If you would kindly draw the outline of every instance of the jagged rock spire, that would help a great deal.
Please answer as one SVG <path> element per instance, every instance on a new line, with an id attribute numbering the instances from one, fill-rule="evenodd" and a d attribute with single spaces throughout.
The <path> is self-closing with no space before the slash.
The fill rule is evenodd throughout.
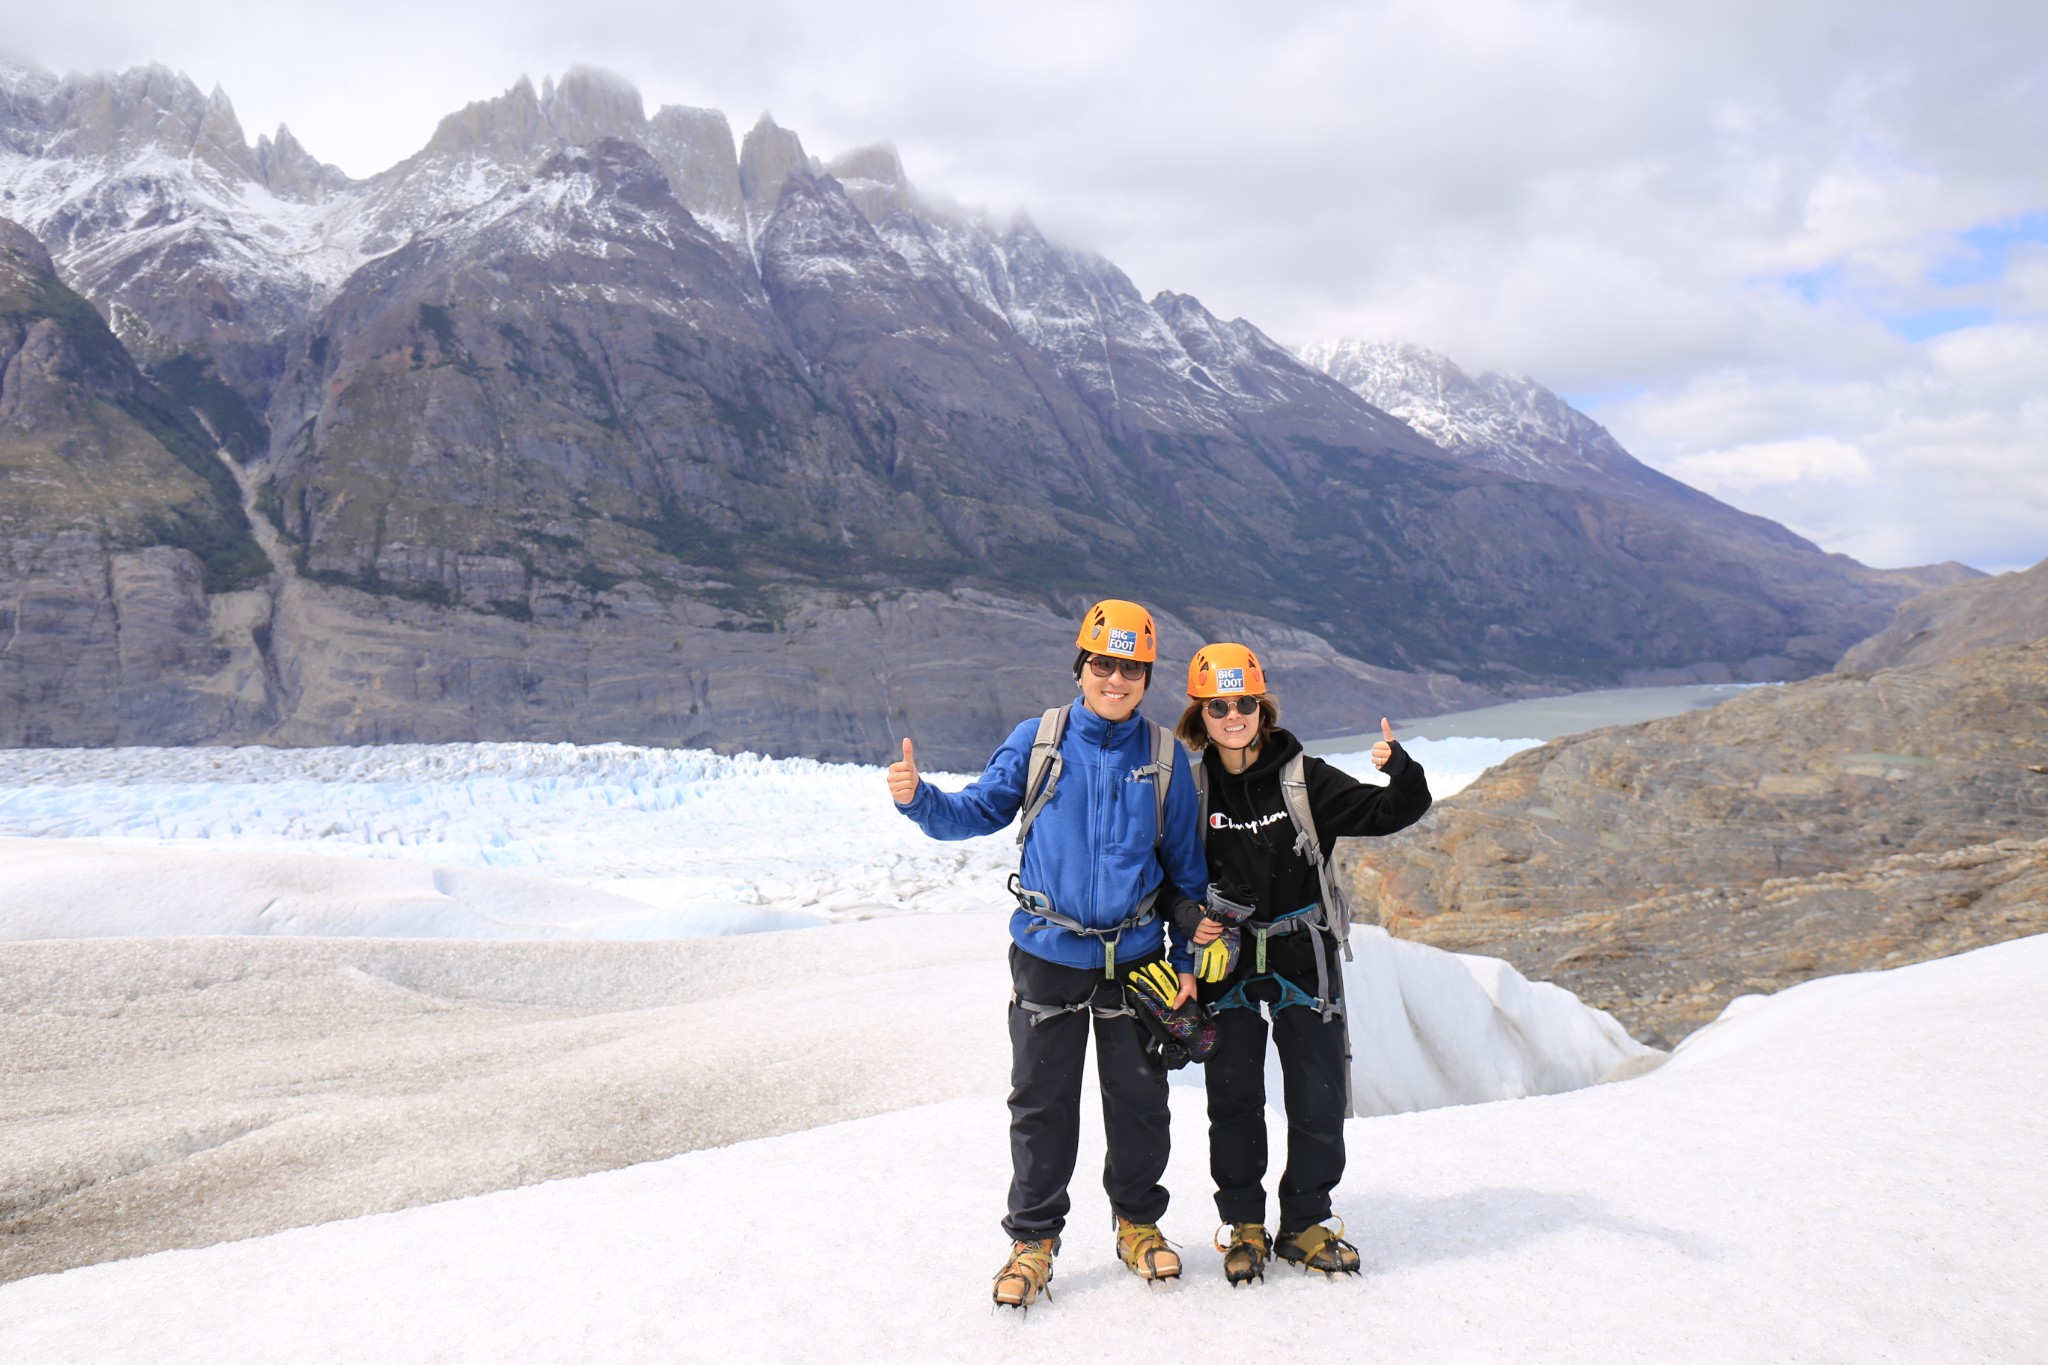
<path id="1" fill-rule="evenodd" d="M 764 221 L 773 211 L 784 181 L 792 172 L 808 172 L 809 164 L 797 134 L 776 124 L 769 113 L 764 112 L 745 136 L 740 153 L 740 185 L 749 216 L 757 224 Z"/>
<path id="2" fill-rule="evenodd" d="M 825 166 L 826 172 L 841 182 L 848 196 L 871 222 L 878 221 L 889 213 L 912 209 L 915 200 L 895 147 L 885 144 L 873 144 L 841 154 Z"/>

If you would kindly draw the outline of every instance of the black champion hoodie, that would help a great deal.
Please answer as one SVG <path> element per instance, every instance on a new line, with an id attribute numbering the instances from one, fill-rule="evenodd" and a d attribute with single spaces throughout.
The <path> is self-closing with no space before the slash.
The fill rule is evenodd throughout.
<path id="1" fill-rule="evenodd" d="M 1310 861 L 1294 850 L 1295 828 L 1287 815 L 1280 788 L 1280 771 L 1302 749 L 1298 739 L 1285 729 L 1273 731 L 1256 762 L 1241 775 L 1226 772 L 1213 745 L 1203 754 L 1208 795 L 1206 843 L 1211 882 L 1231 884 L 1252 894 L 1255 921 L 1269 921 L 1323 899 L 1321 885 Z M 1416 823 L 1433 804 L 1423 769 L 1397 742 L 1384 770 L 1391 782 L 1384 788 L 1363 783 L 1314 756 L 1304 757 L 1304 773 L 1309 803 L 1325 858 L 1339 838 L 1389 835 Z M 1314 960 L 1309 934 L 1292 934 L 1268 940 L 1268 970 L 1313 980 Z M 1251 954 L 1247 952 L 1232 980 L 1251 974 Z M 1204 999 L 1227 990 L 1228 982 L 1202 988 Z"/>

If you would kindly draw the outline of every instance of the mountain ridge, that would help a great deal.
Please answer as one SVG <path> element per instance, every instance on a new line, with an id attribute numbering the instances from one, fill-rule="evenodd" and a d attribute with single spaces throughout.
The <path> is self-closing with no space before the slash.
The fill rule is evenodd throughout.
<path id="1" fill-rule="evenodd" d="M 1111 261 L 1048 241 L 1021 215 L 1005 225 L 934 205 L 887 148 L 860 148 L 823 163 L 765 114 L 736 145 L 722 113 L 669 106 L 650 116 L 628 82 L 582 68 L 457 110 L 419 153 L 364 181 L 333 180 L 279 138 L 245 156 L 65 160 L 21 154 L 84 84 L 14 79 L 4 116 L 0 214 L 18 204 L 129 347 L 238 451 L 260 513 L 290 539 L 294 586 L 274 586 L 270 641 L 301 639 L 275 612 L 316 600 L 355 619 L 356 648 L 461 703 L 407 720 L 396 698 L 336 697 L 272 658 L 278 734 L 365 733 L 412 738 L 536 737 L 524 702 L 472 693 L 459 658 L 419 667 L 411 624 L 376 640 L 393 612 L 533 657 L 534 695 L 589 695 L 554 669 L 588 669 L 586 633 L 611 619 L 693 640 L 708 667 L 749 633 L 790 643 L 793 620 L 849 622 L 842 606 L 879 595 L 934 594 L 971 614 L 995 599 L 1053 620 L 1099 595 L 1138 595 L 1193 632 L 1218 619 L 1259 640 L 1319 639 L 1338 673 L 1324 710 L 1368 713 L 1666 674 L 1764 679 L 1815 672 L 1880 625 L 1911 585 L 1789 541 L 1755 563 L 1764 532 L 1676 518 L 1657 499 L 1498 469 L 1445 449 L 1259 333 L 1168 290 L 1146 300 Z M 231 106 L 156 72 L 122 78 L 170 111 L 149 126 L 226 147 Z M 995 702 L 936 690 L 916 701 L 948 745 L 991 723 Z M 721 741 L 811 752 L 844 742 L 756 715 Z M 677 693 L 640 720 L 606 711 L 615 738 L 677 740 L 674 717 L 702 706 Z M 989 659 L 987 640 L 954 652 Z"/>

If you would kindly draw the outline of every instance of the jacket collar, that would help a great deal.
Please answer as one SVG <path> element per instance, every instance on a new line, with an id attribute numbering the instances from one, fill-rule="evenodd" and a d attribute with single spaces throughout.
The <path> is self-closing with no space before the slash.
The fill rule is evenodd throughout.
<path id="1" fill-rule="evenodd" d="M 1141 713 L 1135 711 L 1131 717 L 1119 722 L 1111 722 L 1088 708 L 1082 700 L 1077 697 L 1070 709 L 1069 730 L 1085 741 L 1105 749 L 1118 749 L 1135 733 L 1142 721 Z"/>

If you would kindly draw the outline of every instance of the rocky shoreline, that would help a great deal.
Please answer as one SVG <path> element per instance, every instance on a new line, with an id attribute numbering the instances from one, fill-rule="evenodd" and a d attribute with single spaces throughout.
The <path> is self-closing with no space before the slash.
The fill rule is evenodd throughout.
<path id="1" fill-rule="evenodd" d="M 1614 1014 L 1641 1039 L 1667 1048 L 1742 994 L 1776 990 L 1819 975 L 1899 965 L 2048 930 L 2048 640 L 1869 674 L 1843 673 L 1747 694 L 1709 710 L 1571 737 L 1516 756 L 1442 804 L 1417 830 L 1343 850 L 1355 915 L 1434 946 L 1501 956 L 1531 976 L 1552 980 Z"/>

